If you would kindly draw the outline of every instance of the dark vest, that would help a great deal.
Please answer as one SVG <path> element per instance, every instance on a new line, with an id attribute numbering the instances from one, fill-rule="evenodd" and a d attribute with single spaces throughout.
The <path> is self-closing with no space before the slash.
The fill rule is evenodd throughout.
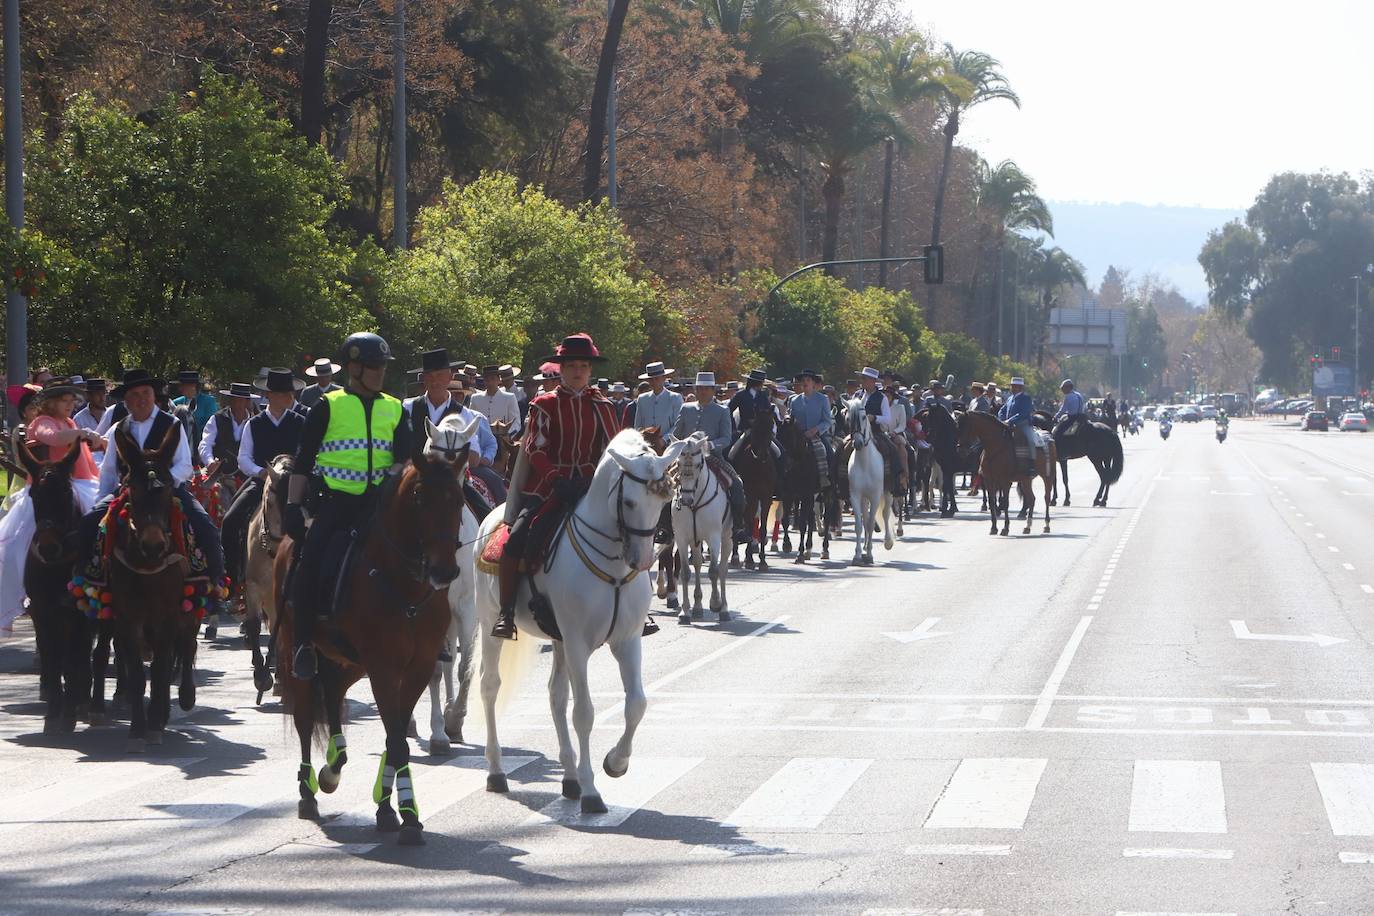
<path id="1" fill-rule="evenodd" d="M 158 410 L 154 416 L 150 430 L 142 446 L 144 450 L 156 449 L 162 444 L 169 430 L 173 428 L 179 421 L 174 417 L 164 411 Z M 128 434 L 132 436 L 128 429 L 129 417 L 127 416 L 111 428 L 111 444 L 121 428 Z M 128 467 L 116 448 L 117 467 L 121 480 L 128 473 Z"/>
<path id="2" fill-rule="evenodd" d="M 881 390 L 875 389 L 865 400 L 865 412 L 873 416 L 880 416 L 882 413 L 882 408 L 883 400 L 885 396 Z"/>
<path id="3" fill-rule="evenodd" d="M 249 420 L 252 434 L 253 452 L 253 462 L 259 466 L 267 468 L 278 455 L 295 455 L 305 423 L 304 417 L 294 410 L 287 410 L 279 424 L 274 425 L 266 410 Z"/>
<path id="4" fill-rule="evenodd" d="M 416 450 L 422 448 L 427 439 L 427 432 L 425 422 L 430 417 L 427 397 L 422 394 L 411 403 L 410 410 L 410 421 L 412 432 L 411 443 Z M 451 399 L 440 420 L 449 415 L 459 413 L 464 406 L 455 399 Z M 475 435 L 472 443 L 474 449 L 478 449 Z M 410 456 L 400 456 L 405 458 Z"/>
<path id="5" fill-rule="evenodd" d="M 212 451 L 213 457 L 221 462 L 221 472 L 229 476 L 238 470 L 238 454 L 241 435 L 235 436 L 232 415 L 227 408 L 218 412 L 211 419 L 216 425 L 216 438 Z"/>

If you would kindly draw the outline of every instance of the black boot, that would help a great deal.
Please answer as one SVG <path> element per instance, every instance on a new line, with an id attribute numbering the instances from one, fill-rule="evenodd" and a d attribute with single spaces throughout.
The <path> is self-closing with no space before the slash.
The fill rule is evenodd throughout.
<path id="1" fill-rule="evenodd" d="M 739 545 L 749 544 L 752 533 L 745 519 L 745 498 L 742 480 L 737 475 L 732 478 L 729 495 L 734 544 Z"/>
<path id="2" fill-rule="evenodd" d="M 518 594 L 520 570 L 520 558 L 508 540 L 500 562 L 499 577 L 500 607 L 497 620 L 490 635 L 494 638 L 509 640 L 518 639 L 515 621 L 515 606 Z"/>

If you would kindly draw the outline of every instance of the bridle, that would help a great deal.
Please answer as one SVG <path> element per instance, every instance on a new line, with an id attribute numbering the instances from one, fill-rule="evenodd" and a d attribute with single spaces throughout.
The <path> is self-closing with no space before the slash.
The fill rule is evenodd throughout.
<path id="1" fill-rule="evenodd" d="M 440 591 L 430 581 L 429 545 L 422 529 L 415 532 L 419 556 L 413 557 L 393 538 L 380 518 L 380 506 L 374 528 L 378 541 L 400 560 L 406 575 L 423 587 L 424 591 L 417 600 L 403 605 L 402 592 L 379 565 L 370 563 L 367 573 L 368 577 L 378 583 L 378 590 L 384 592 L 395 604 L 400 604 L 407 618 L 412 620 L 432 596 Z M 421 514 L 424 473 L 416 466 L 415 471 L 417 478 L 411 497 L 417 516 Z M 458 485 L 460 496 L 459 514 L 464 510 L 461 499 L 461 485 Z"/>
<path id="2" fill-rule="evenodd" d="M 40 563 L 47 566 L 57 566 L 73 562 L 75 555 L 75 548 L 71 541 L 70 536 L 75 530 L 80 518 L 76 499 L 71 489 L 70 476 L 68 475 L 65 489 L 66 493 L 67 525 L 64 529 L 59 517 L 39 517 L 35 507 L 35 525 L 34 536 L 30 543 L 29 551 L 31 556 Z M 50 561 L 43 557 L 37 550 L 39 535 L 56 530 L 62 536 L 65 551 L 55 560 Z M 60 472 L 54 468 L 47 468 L 40 476 L 34 486 L 52 486 L 55 479 L 60 476 Z"/>

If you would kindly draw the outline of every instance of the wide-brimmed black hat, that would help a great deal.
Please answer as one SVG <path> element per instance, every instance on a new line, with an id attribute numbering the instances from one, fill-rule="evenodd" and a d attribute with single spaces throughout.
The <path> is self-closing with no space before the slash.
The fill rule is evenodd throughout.
<path id="1" fill-rule="evenodd" d="M 765 372 L 761 369 L 755 369 L 750 371 L 746 377 L 745 381 L 750 383 L 757 382 L 764 382 L 768 380 Z"/>
<path id="2" fill-rule="evenodd" d="M 492 374 L 498 375 L 498 376 L 502 374 L 502 367 L 494 365 L 487 365 L 482 367 L 481 371 L 481 375 L 484 376 Z"/>
<path id="3" fill-rule="evenodd" d="M 84 380 L 84 386 L 87 393 L 99 391 L 102 392 L 107 391 L 107 383 L 105 379 L 101 378 L 88 378 Z"/>
<path id="4" fill-rule="evenodd" d="M 822 380 L 822 375 L 814 370 L 808 368 L 802 370 L 795 375 L 795 380 L 799 380 L 803 378 L 810 378 L 814 381 L 819 382 Z"/>
<path id="5" fill-rule="evenodd" d="M 128 391 L 145 385 L 154 388 L 155 394 L 160 396 L 166 383 L 164 379 L 152 375 L 144 368 L 129 368 L 124 371 L 122 382 L 109 393 L 116 398 L 123 398 Z"/>
<path id="6" fill-rule="evenodd" d="M 201 378 L 199 371 L 194 369 L 183 369 L 178 370 L 176 381 L 178 385 L 185 384 L 200 384 Z"/>
<path id="7" fill-rule="evenodd" d="M 288 368 L 269 368 L 266 377 L 255 380 L 252 387 L 259 391 L 266 392 L 297 392 L 303 390 L 306 386 L 304 381 L 296 378 Z"/>
<path id="8" fill-rule="evenodd" d="M 603 357 L 590 335 L 584 333 L 571 335 L 564 338 L 561 344 L 555 349 L 555 353 L 543 361 L 561 364 L 568 361 L 606 362 L 608 357 Z"/>
<path id="9" fill-rule="evenodd" d="M 226 397 L 249 398 L 250 400 L 253 396 L 255 386 L 249 383 L 233 382 L 227 390 L 219 390 L 219 395 Z"/>
<path id="10" fill-rule="evenodd" d="M 451 362 L 446 348 L 438 348 L 422 353 L 422 366 L 418 369 L 412 369 L 411 372 L 426 372 L 447 369 L 460 369 L 464 364 L 460 362 Z"/>

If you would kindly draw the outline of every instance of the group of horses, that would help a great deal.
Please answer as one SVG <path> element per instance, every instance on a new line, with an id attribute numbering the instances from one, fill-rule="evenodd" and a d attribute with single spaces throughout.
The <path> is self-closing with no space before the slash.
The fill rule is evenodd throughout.
<path id="1" fill-rule="evenodd" d="M 251 520 L 243 590 L 246 645 L 251 649 L 258 700 L 274 687 L 292 716 L 300 745 L 298 815 L 320 818 L 318 792 L 333 793 L 349 758 L 342 713 L 348 688 L 367 676 L 386 737 L 374 791 L 377 827 L 407 845 L 424 843 L 409 745 L 416 705 L 427 687 L 430 693 L 429 752 L 441 755 L 462 739 L 471 677 L 479 666 L 490 792 L 509 791 L 497 730 L 500 687 L 526 668 L 541 641 L 553 644 L 549 691 L 566 799 L 577 799 L 584 814 L 605 812 L 589 751 L 594 712 L 588 680 L 589 657 L 603 644 L 616 656 L 625 693 L 623 732 L 601 766 L 612 779 L 628 772 L 635 733 L 647 706 L 641 673 L 641 632 L 653 596 L 652 565 L 676 554 L 695 575 L 695 605 L 688 609 L 688 575 L 682 576 L 681 622 L 702 617 L 701 566 L 709 567 L 712 611 L 729 620 L 724 578 L 731 527 L 726 483 L 709 468 L 710 444 L 703 433 L 666 444 L 629 429 L 612 438 L 584 496 L 558 525 L 540 562 L 521 586 L 515 643 L 489 637 L 498 614 L 498 580 L 485 551 L 505 523 L 499 510 L 478 519 L 461 486 L 477 424 L 452 415 L 432 425 L 404 471 L 377 490 L 369 523 L 346 534 L 345 559 L 320 601 L 326 605 L 314 637 L 319 657 L 317 677 L 305 681 L 289 675 L 294 636 L 286 599 L 295 549 L 281 522 L 289 455 L 271 461 L 261 503 Z M 120 431 L 113 441 L 128 470 L 123 508 L 106 519 L 111 548 L 106 620 L 92 620 L 73 603 L 74 534 L 80 519 L 69 481 L 76 450 L 59 461 L 39 461 L 25 445 L 19 454 L 30 477 L 37 527 L 24 572 L 40 654 L 46 733 L 71 733 L 79 720 L 105 725 L 106 654 L 114 643 L 119 685 L 129 710 L 128 752 L 161 743 L 170 718 L 171 686 L 183 711 L 194 707 L 198 615 L 187 596 L 189 565 L 178 549 L 172 468 L 176 438 L 142 450 Z M 912 502 L 913 486 L 899 493 L 879 451 L 873 419 L 855 402 L 840 417 L 851 448 L 842 474 L 823 475 L 812 446 L 791 421 L 762 411 L 732 460 L 743 480 L 755 537 L 746 548 L 746 564 L 765 568 L 769 510 L 780 496 L 787 531 L 798 531 L 797 562 L 806 562 L 819 532 L 823 559 L 843 521 L 842 502 L 853 507 L 856 564 L 872 564 L 874 535 L 880 531 L 889 549 Z M 1027 533 L 1035 506 L 1030 479 L 1003 425 L 989 414 L 953 413 L 936 403 L 919 411 L 931 445 L 925 468 L 940 484 L 942 517 L 956 512 L 954 479 L 976 460 L 996 532 L 999 510 L 1007 532 L 1009 491 L 1017 485 L 1027 503 Z M 1121 469 L 1120 444 L 1112 431 L 1093 423 L 1081 451 L 1059 449 L 1060 463 L 1086 453 L 1103 474 L 1100 503 Z M 532 589 L 552 598 L 553 626 L 538 621 L 528 605 Z M 1042 453 L 1036 472 L 1052 502 L 1055 483 L 1052 456 Z M 671 516 L 674 542 L 665 552 L 654 541 L 665 506 Z M 770 447 L 775 438 L 787 455 L 781 480 Z M 1104 432 L 1117 442 L 1101 459 L 1093 440 Z M 266 654 L 259 644 L 263 624 L 270 632 Z M 316 770 L 311 753 L 323 746 L 323 764 Z"/>

